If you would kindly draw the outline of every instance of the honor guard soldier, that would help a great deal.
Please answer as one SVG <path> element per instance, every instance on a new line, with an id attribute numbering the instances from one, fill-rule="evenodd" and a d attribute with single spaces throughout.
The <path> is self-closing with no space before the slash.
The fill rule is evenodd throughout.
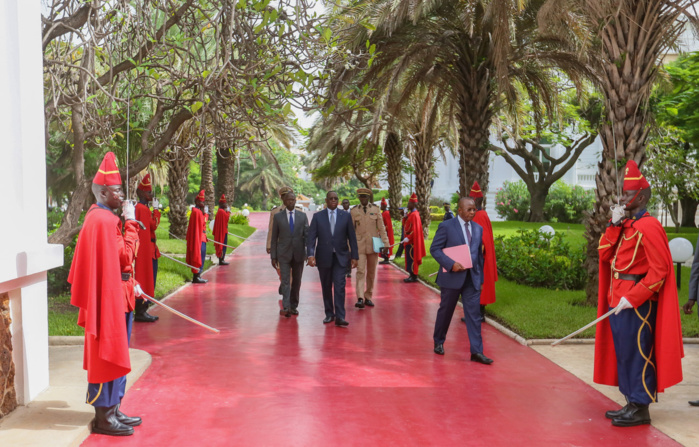
<path id="1" fill-rule="evenodd" d="M 485 320 L 485 306 L 496 302 L 495 288 L 495 284 L 498 280 L 497 265 L 494 242 L 494 236 L 492 228 L 492 224 L 487 213 L 483 207 L 484 196 L 477 181 L 473 185 L 470 191 L 469 196 L 473 198 L 475 202 L 477 211 L 472 221 L 483 227 L 483 235 L 482 240 L 484 248 L 484 259 L 483 282 L 481 287 L 480 304 L 481 315 L 484 322 Z"/>
<path id="2" fill-rule="evenodd" d="M 219 208 L 215 217 L 213 232 L 215 241 L 228 245 L 228 226 L 231 214 L 230 208 L 227 203 L 225 196 L 223 193 L 219 201 Z M 219 265 L 230 265 L 226 261 L 225 263 L 226 247 L 215 243 L 215 248 L 216 254 L 219 259 Z"/>
<path id="3" fill-rule="evenodd" d="M 191 210 L 190 218 L 186 238 L 187 245 L 186 258 L 187 265 L 196 266 L 200 266 L 199 269 L 192 269 L 193 275 L 192 283 L 199 284 L 207 283 L 209 281 L 201 278 L 206 257 L 206 244 L 208 240 L 206 233 L 206 223 L 208 219 L 208 206 L 205 205 L 205 191 L 202 189 L 195 199 L 195 205 Z"/>
<path id="4" fill-rule="evenodd" d="M 158 201 L 153 196 L 150 174 L 147 173 L 140 182 L 136 190 L 139 201 L 135 207 L 136 220 L 142 223 L 144 228 L 139 228 L 139 247 L 135 264 L 135 278 L 145 293 L 151 297 L 155 296 L 154 289 L 155 289 L 159 252 L 156 245 L 155 232 L 160 222 L 161 214 L 158 208 Z M 148 314 L 149 301 L 140 298 L 136 300 L 134 321 L 139 322 L 147 322 L 151 323 L 157 321 L 159 317 Z M 152 213 L 149 207 L 151 200 L 153 207 Z"/>
<path id="5" fill-rule="evenodd" d="M 135 305 L 134 289 L 137 285 L 132 275 L 132 264 L 138 248 L 138 226 L 133 205 L 125 201 L 114 153 L 107 152 L 93 180 L 92 190 L 97 202 L 88 211 L 78 238 L 68 279 L 71 286 L 71 304 L 79 308 L 78 324 L 85 329 L 84 356 L 83 367 L 87 372 L 88 388 L 86 402 L 95 407 L 95 418 L 92 422 L 92 432 L 114 436 L 133 435 L 133 427 L 141 424 L 141 418 L 125 416 L 120 410 L 121 401 L 125 393 L 126 375 L 131 370 L 129 354 L 129 342 Z M 121 220 L 113 211 L 121 206 L 125 222 L 123 235 Z"/>
<path id="6" fill-rule="evenodd" d="M 598 317 L 615 308 L 614 314 L 596 325 L 594 382 L 618 387 L 628 402 L 622 409 L 605 413 L 615 426 L 624 427 L 650 424 L 649 404 L 657 401 L 657 393 L 681 381 L 683 349 L 677 290 L 667 236 L 660 222 L 645 210 L 651 195 L 650 187 L 634 161 L 630 159 L 626 166 L 622 196 L 619 205 L 612 207 L 612 219 L 599 243 L 599 288 Z"/>
<path id="7" fill-rule="evenodd" d="M 392 221 L 390 214 L 388 210 L 388 204 L 384 196 L 381 202 L 382 219 L 385 227 L 389 243 L 388 249 L 384 251 L 382 255 L 383 259 L 379 264 L 389 264 L 389 259 L 393 252 L 393 246 L 395 243 L 395 238 Z"/>
<path id="8" fill-rule="evenodd" d="M 373 191 L 366 188 L 361 188 L 356 191 L 361 202 L 350 210 L 357 241 L 359 259 L 356 276 L 356 290 L 358 301 L 354 306 L 361 309 L 366 306 L 373 307 L 373 291 L 379 254 L 374 250 L 374 238 L 380 238 L 384 247 L 388 247 L 389 243 L 380 209 L 374 204 L 369 202 Z M 380 252 L 385 253 L 386 249 L 382 248 Z"/>
<path id="9" fill-rule="evenodd" d="M 410 276 L 403 281 L 407 283 L 417 282 L 419 267 L 425 254 L 424 235 L 420 215 L 416 208 L 418 200 L 414 192 L 410 198 L 408 204 L 408 211 L 404 223 L 404 238 L 402 241 L 405 247 L 405 266 Z"/>

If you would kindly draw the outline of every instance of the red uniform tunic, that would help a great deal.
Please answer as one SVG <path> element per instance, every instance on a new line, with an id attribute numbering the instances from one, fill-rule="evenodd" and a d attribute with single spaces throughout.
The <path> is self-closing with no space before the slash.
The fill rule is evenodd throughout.
<path id="1" fill-rule="evenodd" d="M 412 257 L 413 261 L 412 266 L 412 272 L 408 272 L 417 275 L 422 259 L 425 255 L 424 234 L 419 212 L 415 211 L 409 212 L 404 225 L 405 237 L 409 239 L 408 245 L 412 245 Z M 406 269 L 408 269 L 408 258 L 406 255 Z"/>
<path id="2" fill-rule="evenodd" d="M 206 242 L 207 238 L 205 232 L 205 227 L 208 216 L 198 209 L 195 206 L 191 211 L 189 223 L 186 238 L 187 245 L 186 256 L 186 263 L 199 268 L 191 270 L 194 273 L 198 273 L 204 261 L 201 257 L 201 246 L 202 242 Z"/>
<path id="3" fill-rule="evenodd" d="M 160 220 L 160 213 L 157 209 L 151 212 L 147 205 L 138 202 L 135 207 L 135 218 L 145 226 L 145 229 L 139 228 L 138 234 L 139 238 L 139 248 L 137 254 L 135 266 L 135 277 L 145 293 L 152 297 L 154 296 L 154 291 L 153 260 L 160 256 L 155 243 L 155 232 Z"/>
<path id="4" fill-rule="evenodd" d="M 125 313 L 133 310 L 133 278 L 129 281 L 122 281 L 121 272 L 131 266 L 138 244 L 137 222 L 128 220 L 123 236 L 121 229 L 121 220 L 112 211 L 93 205 L 88 212 L 78 238 L 68 279 L 71 286 L 71 304 L 79 308 L 78 324 L 85 329 L 84 361 L 83 366 L 88 374 L 88 383 L 105 383 L 126 375 L 130 370 L 130 364 L 126 326 L 124 322 Z M 125 293 L 130 288 L 130 294 Z"/>
<path id="5" fill-rule="evenodd" d="M 495 288 L 495 283 L 498 279 L 496 255 L 494 245 L 494 237 L 491 222 L 485 210 L 478 210 L 472 220 L 483 228 L 483 233 L 482 240 L 484 248 L 484 260 L 483 283 L 481 289 L 480 305 L 492 304 L 496 301 Z"/>
<path id="6" fill-rule="evenodd" d="M 231 213 L 220 207 L 219 208 L 215 218 L 213 232 L 214 238 L 216 242 L 225 243 L 225 238 L 228 232 L 228 225 Z M 218 244 L 215 244 L 215 248 L 217 257 L 221 258 L 223 251 L 224 247 Z"/>
<path id="7" fill-rule="evenodd" d="M 647 213 L 637 220 L 627 218 L 621 226 L 609 226 L 600 240 L 599 251 L 600 260 L 598 316 L 604 315 L 610 307 L 617 306 L 621 298 L 625 297 L 636 308 L 649 299 L 658 302 L 656 322 L 654 330 L 654 352 L 656 361 L 657 389 L 659 393 L 682 380 L 681 359 L 684 355 L 676 284 L 671 256 L 666 235 L 659 221 Z M 602 384 L 617 386 L 618 382 L 616 356 L 609 321 L 605 319 L 596 326 L 594 382 Z M 637 283 L 619 278 L 620 274 L 646 275 Z"/>
<path id="8" fill-rule="evenodd" d="M 390 246 L 389 251 L 389 256 L 393 254 L 393 247 L 392 247 L 395 242 L 394 232 L 392 222 L 389 211 L 387 210 L 382 212 L 382 217 L 383 221 L 387 234 Z"/>

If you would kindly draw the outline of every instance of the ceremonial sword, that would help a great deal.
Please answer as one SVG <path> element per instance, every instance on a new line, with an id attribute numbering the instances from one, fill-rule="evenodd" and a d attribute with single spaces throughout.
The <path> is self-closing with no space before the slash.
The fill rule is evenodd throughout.
<path id="1" fill-rule="evenodd" d="M 182 261 L 175 258 L 164 253 L 160 252 L 160 255 L 171 260 L 179 263 L 188 267 L 192 269 L 197 269 L 198 271 L 198 268 L 188 264 Z"/>
<path id="2" fill-rule="evenodd" d="M 220 330 L 217 329 L 200 322 L 184 314 L 165 304 L 142 292 L 141 296 L 156 304 L 181 317 L 182 318 L 187 320 L 214 333 L 219 334 Z"/>
<path id="3" fill-rule="evenodd" d="M 563 338 L 556 341 L 551 344 L 551 346 L 555 346 L 568 339 L 576 335 L 603 320 L 607 318 L 615 312 L 617 308 L 613 308 L 605 314 L 581 328 Z"/>

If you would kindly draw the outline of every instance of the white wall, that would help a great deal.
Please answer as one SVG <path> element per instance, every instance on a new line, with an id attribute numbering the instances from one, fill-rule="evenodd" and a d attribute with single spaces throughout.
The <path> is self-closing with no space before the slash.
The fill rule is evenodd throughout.
<path id="1" fill-rule="evenodd" d="M 0 133 L 3 147 L 0 151 L 0 191 L 2 195 L 2 217 L 0 226 L 0 292 L 10 292 L 13 342 L 13 358 L 16 369 L 15 386 L 20 404 L 26 404 L 48 386 L 48 340 L 46 270 L 63 264 L 63 250 L 61 246 L 47 244 L 46 219 L 46 172 L 43 109 L 43 93 L 40 0 L 1 0 L 0 5 L 0 97 L 3 101 L 0 110 Z"/>

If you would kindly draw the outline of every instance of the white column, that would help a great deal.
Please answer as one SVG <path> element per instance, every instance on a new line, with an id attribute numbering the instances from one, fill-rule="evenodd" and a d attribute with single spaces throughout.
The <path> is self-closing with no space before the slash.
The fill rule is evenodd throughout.
<path id="1" fill-rule="evenodd" d="M 0 153 L 0 190 L 2 194 L 0 226 L 0 292 L 10 292 L 13 342 L 13 358 L 16 369 L 15 387 L 20 404 L 26 404 L 48 386 L 48 339 L 46 270 L 63 264 L 63 246 L 47 244 L 46 217 L 46 172 L 43 103 L 43 82 L 40 7 L 40 0 L 1 0 L 0 5 L 0 96 L 3 100 L 0 110 L 0 134 L 2 138 Z"/>

